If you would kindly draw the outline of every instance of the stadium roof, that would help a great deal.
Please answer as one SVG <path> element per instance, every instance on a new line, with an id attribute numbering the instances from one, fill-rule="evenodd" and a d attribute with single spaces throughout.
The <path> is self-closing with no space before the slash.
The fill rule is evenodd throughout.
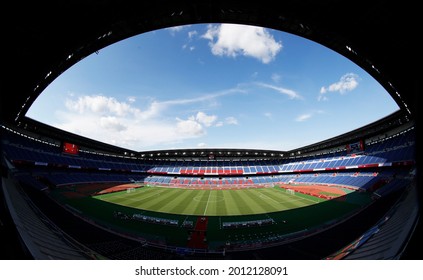
<path id="1" fill-rule="evenodd" d="M 295 1 L 291 0 L 279 2 L 275 6 L 275 1 L 250 2 L 229 0 L 221 1 L 198 1 L 190 0 L 129 2 L 121 1 L 84 1 L 77 0 L 70 2 L 30 2 L 24 5 L 14 2 L 10 4 L 8 12 L 10 19 L 1 18 L 5 33 L 1 34 L 3 45 L 2 74 L 2 93 L 0 97 L 0 120 L 22 126 L 31 126 L 52 136 L 61 136 L 76 143 L 100 147 L 105 151 L 121 153 L 129 153 L 133 151 L 105 144 L 43 125 L 24 116 L 34 101 L 53 80 L 70 67 L 85 57 L 109 45 L 129 37 L 156 29 L 184 24 L 217 22 L 238 23 L 263 26 L 292 33 L 317 42 L 343 55 L 363 68 L 381 84 L 399 105 L 401 118 L 405 115 L 414 120 L 418 112 L 417 101 L 418 75 L 414 65 L 418 56 L 416 40 L 413 34 L 417 34 L 417 19 L 415 2 L 355 1 L 347 8 L 333 1 Z M 346 141 L 350 134 L 304 148 L 310 151 L 323 148 L 329 143 L 333 144 L 337 141 Z M 268 156 L 270 151 L 257 151 L 262 155 Z M 155 151 L 154 158 L 166 151 Z M 23 9 L 32 12 L 23 14 Z"/>
<path id="2" fill-rule="evenodd" d="M 30 132 L 36 137 L 40 137 L 46 141 L 48 136 L 51 142 L 55 142 L 58 146 L 65 138 L 67 142 L 79 145 L 83 149 L 87 151 L 105 153 L 122 157 L 128 157 L 149 160 L 186 160 L 190 161 L 201 160 L 276 160 L 291 157 L 301 157 L 310 154 L 320 153 L 326 150 L 336 150 L 341 148 L 345 148 L 345 145 L 376 136 L 386 135 L 385 132 L 392 131 L 405 125 L 412 125 L 416 122 L 410 120 L 409 115 L 400 110 L 367 125 L 346 133 L 307 146 L 292 150 L 285 151 L 277 150 L 256 149 L 216 148 L 173 149 L 165 150 L 136 151 L 119 147 L 85 137 L 50 126 L 30 118 L 26 118 L 22 121 L 19 129 L 23 129 L 26 133 Z M 5 122 L 4 125 L 9 126 Z"/>
<path id="3" fill-rule="evenodd" d="M 336 1 L 314 1 L 302 0 L 272 1 L 266 0 L 254 2 L 230 0 L 198 1 L 194 0 L 156 1 L 86 1 L 77 0 L 69 2 L 39 1 L 25 3 L 11 2 L 7 10 L 8 17 L 2 17 L 3 34 L 2 32 L 2 88 L 0 117 L 7 120 L 19 121 L 43 89 L 64 71 L 85 57 L 106 46 L 134 35 L 161 28 L 185 24 L 219 22 L 238 23 L 263 26 L 296 34 L 319 43 L 347 57 L 367 71 L 386 89 L 402 109 L 411 114 L 417 114 L 416 99 L 418 84 L 417 57 L 419 57 L 416 41 L 418 31 L 416 2 L 406 1 L 356 1 L 341 5 Z"/>

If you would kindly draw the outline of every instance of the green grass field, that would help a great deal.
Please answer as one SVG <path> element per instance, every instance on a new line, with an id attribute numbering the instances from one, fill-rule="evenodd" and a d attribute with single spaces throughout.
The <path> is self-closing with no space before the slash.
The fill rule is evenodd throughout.
<path id="1" fill-rule="evenodd" d="M 91 221 L 97 225 L 127 235 L 146 240 L 158 246 L 168 246 L 185 247 L 190 246 L 187 239 L 195 227 L 198 217 L 208 216 L 207 235 L 207 246 L 209 250 L 221 250 L 228 242 L 235 246 L 242 246 L 259 242 L 272 242 L 300 234 L 302 236 L 308 230 L 316 230 L 323 225 L 327 225 L 354 213 L 371 202 L 370 194 L 359 192 L 352 192 L 339 199 L 328 200 L 305 194 L 299 193 L 291 194 L 281 187 L 229 189 L 203 189 L 173 188 L 157 186 L 147 186 L 136 188 L 130 192 L 124 190 L 95 195 L 95 193 L 115 187 L 111 184 L 91 185 L 69 186 L 55 189 L 49 195 L 75 214 Z M 223 228 L 224 223 L 241 222 L 273 219 L 273 224 L 259 227 Z M 172 226 L 149 221 L 134 219 L 134 215 L 142 215 L 151 219 L 164 219 L 178 222 Z M 184 227 L 185 222 L 192 222 L 192 227 Z M 123 216 L 119 217 L 115 214 L 120 212 Z"/>
<path id="2" fill-rule="evenodd" d="M 125 191 L 94 196 L 93 198 L 106 202 L 142 210 L 165 213 L 184 215 L 213 216 L 229 216 L 259 214 L 282 211 L 307 206 L 318 203 L 319 199 L 303 196 L 289 194 L 283 189 L 276 187 L 272 188 L 268 188 L 233 190 L 235 189 L 227 190 L 216 189 L 210 190 L 188 189 L 157 187 L 147 187 L 138 188 L 129 193 Z"/>

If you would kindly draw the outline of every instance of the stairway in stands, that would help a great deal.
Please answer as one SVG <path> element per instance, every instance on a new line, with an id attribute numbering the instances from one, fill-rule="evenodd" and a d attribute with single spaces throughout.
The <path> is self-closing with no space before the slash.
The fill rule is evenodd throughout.
<path id="1" fill-rule="evenodd" d="M 206 236 L 207 231 L 208 217 L 200 216 L 197 219 L 194 229 L 190 233 L 189 239 L 188 242 L 188 246 L 189 248 L 198 249 L 206 249 L 208 248 Z"/>

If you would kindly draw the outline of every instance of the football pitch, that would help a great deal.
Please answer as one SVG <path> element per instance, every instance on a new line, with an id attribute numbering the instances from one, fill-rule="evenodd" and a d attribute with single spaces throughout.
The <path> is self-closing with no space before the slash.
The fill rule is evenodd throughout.
<path id="1" fill-rule="evenodd" d="M 146 241 L 150 244 L 172 248 L 206 248 L 213 251 L 220 250 L 229 243 L 233 246 L 248 246 L 264 240 L 270 244 L 298 235 L 303 236 L 307 230 L 313 231 L 354 213 L 371 202 L 370 194 L 362 192 L 348 192 L 342 188 L 307 184 L 287 186 L 286 185 L 242 187 L 236 186 L 219 187 L 213 186 L 182 187 L 141 185 L 131 183 L 119 184 L 109 183 L 107 184 L 86 184 L 65 186 L 52 191 L 50 195 L 74 214 L 101 227 Z M 207 242 L 203 241 L 204 235 L 203 231 L 207 231 Z M 337 199 L 326 199 L 318 195 L 330 196 Z"/>
<path id="2" fill-rule="evenodd" d="M 278 187 L 256 188 L 230 189 L 188 189 L 147 186 L 140 188 L 135 188 L 130 191 L 123 191 L 92 196 L 93 198 L 110 203 L 142 210 L 172 214 L 187 215 L 210 216 L 230 216 L 260 214 L 283 211 L 307 206 L 319 203 L 323 199 L 304 195 L 288 193 L 286 190 Z"/>

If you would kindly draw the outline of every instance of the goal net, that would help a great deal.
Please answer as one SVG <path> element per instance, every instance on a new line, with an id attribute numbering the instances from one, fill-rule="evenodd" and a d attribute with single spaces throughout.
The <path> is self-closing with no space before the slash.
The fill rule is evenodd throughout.
<path id="1" fill-rule="evenodd" d="M 291 195 L 295 195 L 295 191 L 292 189 L 286 189 L 286 193 Z"/>

